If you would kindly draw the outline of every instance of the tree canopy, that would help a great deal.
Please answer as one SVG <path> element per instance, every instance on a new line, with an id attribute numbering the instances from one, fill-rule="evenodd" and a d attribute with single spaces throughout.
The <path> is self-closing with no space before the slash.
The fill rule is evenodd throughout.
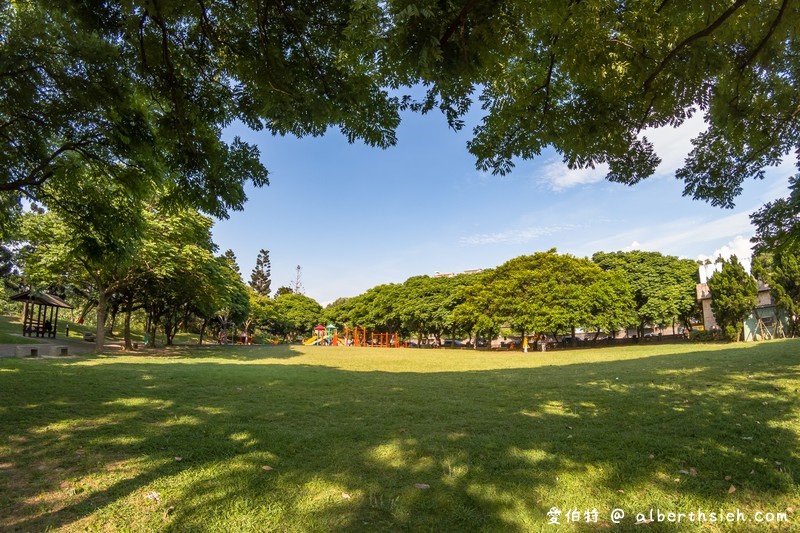
<path id="1" fill-rule="evenodd" d="M 721 271 L 714 274 L 708 281 L 708 285 L 711 296 L 711 306 L 715 319 L 730 340 L 739 341 L 743 330 L 745 317 L 757 306 L 758 288 L 756 280 L 749 273 L 748 274 L 735 255 L 728 261 L 723 262 L 723 267 Z"/>
<path id="2" fill-rule="evenodd" d="M 698 312 L 695 290 L 698 279 L 697 270 L 698 266 L 695 261 L 664 255 L 658 252 L 652 252 L 635 250 L 628 252 L 598 252 L 593 255 L 593 261 L 605 270 L 620 272 L 629 281 L 639 325 L 639 333 L 644 335 L 644 326 L 648 324 L 667 324 L 677 320 L 683 322 L 686 327 L 690 327 L 691 320 Z"/>
<path id="3" fill-rule="evenodd" d="M 510 172 L 516 158 L 533 158 L 550 145 L 573 167 L 609 166 L 608 180 L 632 184 L 652 174 L 660 159 L 642 133 L 646 128 L 680 124 L 696 113 L 702 114 L 709 128 L 693 140 L 694 148 L 677 176 L 685 181 L 685 194 L 731 207 L 744 179 L 756 177 L 798 148 L 800 51 L 797 28 L 800 4 L 792 0 L 710 0 L 699 2 L 630 3 L 619 0 L 537 3 L 522 0 L 445 2 L 396 0 L 381 2 L 314 0 L 183 2 L 152 1 L 100 2 L 39 0 L 3 3 L 0 13 L 0 150 L 0 196 L 9 214 L 20 195 L 45 201 L 49 182 L 71 187 L 81 175 L 73 170 L 87 166 L 117 184 L 121 192 L 135 199 L 158 190 L 165 204 L 183 203 L 218 217 L 243 206 L 245 184 L 265 185 L 268 179 L 256 148 L 238 139 L 224 141 L 221 131 L 234 120 L 275 134 L 318 135 L 335 126 L 350 140 L 383 147 L 393 145 L 402 110 L 442 110 L 452 128 L 461 128 L 472 104 L 479 101 L 484 115 L 468 145 L 480 168 L 501 173 Z M 425 88 L 423 98 L 410 97 L 412 86 Z"/>
<path id="4" fill-rule="evenodd" d="M 790 193 L 789 197 L 769 202 L 750 216 L 751 220 L 757 231 L 752 239 L 756 253 L 775 251 L 781 253 L 800 253 L 800 173 L 789 180 Z"/>
<path id="5" fill-rule="evenodd" d="M 491 324 L 506 324 L 521 334 L 542 333 L 557 337 L 570 332 L 574 337 L 576 328 L 605 328 L 607 333 L 615 333 L 617 329 L 626 327 L 634 319 L 631 310 L 633 305 L 628 284 L 617 274 L 605 272 L 589 260 L 550 251 L 517 257 L 486 273 L 480 286 L 473 287 L 457 315 L 465 317 L 467 310 L 473 314 L 476 326 L 480 324 L 491 332 Z"/>

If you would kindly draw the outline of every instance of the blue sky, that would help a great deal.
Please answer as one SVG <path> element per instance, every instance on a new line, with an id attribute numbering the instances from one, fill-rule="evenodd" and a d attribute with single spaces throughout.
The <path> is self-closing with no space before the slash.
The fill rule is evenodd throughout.
<path id="1" fill-rule="evenodd" d="M 556 248 L 561 252 L 583 257 L 598 251 L 643 249 L 694 259 L 737 253 L 740 258 L 749 253 L 749 239 L 754 232 L 747 216 L 765 202 L 787 194 L 787 177 L 797 172 L 790 163 L 768 171 L 765 181 L 748 181 L 735 209 L 723 210 L 682 196 L 683 185 L 673 175 L 691 148 L 689 140 L 704 128 L 698 116 L 678 129 L 666 128 L 646 132 L 663 161 L 656 175 L 632 187 L 606 182 L 603 169 L 570 171 L 554 152 L 546 152 L 534 161 L 519 161 L 511 175 L 501 177 L 479 172 L 465 146 L 471 135 L 471 126 L 454 133 L 440 114 L 421 115 L 407 112 L 398 131 L 398 146 L 385 150 L 348 142 L 336 129 L 319 138 L 276 137 L 235 124 L 225 132 L 229 139 L 236 135 L 260 147 L 262 161 L 270 172 L 270 186 L 249 190 L 246 208 L 215 224 L 214 239 L 221 251 L 234 250 L 244 279 L 248 281 L 260 248 L 270 251 L 273 290 L 294 280 L 296 266 L 300 264 L 304 293 L 324 305 L 341 296 L 354 296 L 378 284 L 401 282 L 414 275 L 493 267 L 519 255 Z"/>

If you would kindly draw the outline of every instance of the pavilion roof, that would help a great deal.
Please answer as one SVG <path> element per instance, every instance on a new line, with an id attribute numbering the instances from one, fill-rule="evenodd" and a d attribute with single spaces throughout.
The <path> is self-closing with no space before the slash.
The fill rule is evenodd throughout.
<path id="1" fill-rule="evenodd" d="M 73 309 L 73 307 L 59 297 L 45 292 L 25 291 L 10 297 L 10 300 L 15 301 L 36 303 L 42 305 L 62 308 Z"/>

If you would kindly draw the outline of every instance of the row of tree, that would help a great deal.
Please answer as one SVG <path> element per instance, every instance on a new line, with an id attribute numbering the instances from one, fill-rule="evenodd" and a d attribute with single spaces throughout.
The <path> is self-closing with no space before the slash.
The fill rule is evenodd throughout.
<path id="1" fill-rule="evenodd" d="M 248 295 L 234 262 L 226 255 L 215 256 L 216 248 L 211 236 L 212 220 L 192 210 L 171 210 L 152 209 L 139 213 L 136 231 L 127 238 L 107 240 L 76 225 L 77 220 L 60 216 L 55 212 L 34 211 L 23 216 L 10 248 L 14 249 L 21 276 L 21 286 L 37 290 L 46 289 L 84 303 L 80 320 L 84 319 L 91 309 L 96 309 L 97 338 L 98 348 L 102 348 L 105 332 L 114 326 L 117 316 L 123 316 L 125 347 L 131 348 L 130 321 L 134 312 L 143 312 L 146 318 L 144 327 L 150 339 L 154 339 L 157 329 L 162 329 L 170 344 L 180 326 L 199 318 L 199 330 L 202 336 L 210 322 L 241 322 L 249 312 Z"/>
<path id="2" fill-rule="evenodd" d="M 102 348 L 105 335 L 119 325 L 117 317 L 122 317 L 122 329 L 126 348 L 131 349 L 131 319 L 143 316 L 142 328 L 146 331 L 149 343 L 154 344 L 157 332 L 163 333 L 169 345 L 178 331 L 194 330 L 202 341 L 210 328 L 215 333 L 223 332 L 229 337 L 242 332 L 252 333 L 258 330 L 267 335 L 286 340 L 307 333 L 321 318 L 321 305 L 292 287 L 280 286 L 272 299 L 269 251 L 261 249 L 248 284 L 244 283 L 234 254 L 230 249 L 219 256 L 211 235 L 212 220 L 193 209 L 165 208 L 154 201 L 152 206 L 128 218 L 136 224 L 125 231 L 117 227 L 117 219 L 109 218 L 104 236 L 81 224 L 82 217 L 36 207 L 19 218 L 12 238 L 0 242 L 4 286 L 9 292 L 24 289 L 47 290 L 80 304 L 79 319 L 82 323 L 93 310 L 98 348 Z"/>
<path id="3" fill-rule="evenodd" d="M 653 252 L 598 252 L 590 259 L 549 251 L 515 258 L 495 268 L 476 273 L 447 277 L 414 276 L 402 283 L 377 286 L 356 297 L 339 299 L 323 310 L 318 302 L 288 287 L 280 287 L 271 298 L 269 251 L 261 249 L 247 285 L 243 281 L 232 250 L 218 256 L 211 235 L 212 220 L 191 209 L 162 210 L 157 204 L 133 217 L 137 231 L 120 238 L 110 223 L 107 236 L 80 227 L 81 218 L 35 208 L 21 218 L 15 240 L 3 243 L 3 266 L 7 283 L 16 275 L 16 285 L 43 288 L 83 301 L 82 317 L 95 307 L 99 348 L 107 330 L 112 329 L 121 315 L 126 347 L 131 348 L 130 322 L 135 313 L 142 314 L 150 340 L 161 330 L 170 344 L 179 329 L 194 329 L 203 339 L 210 325 L 215 332 L 232 330 L 263 334 L 286 341 L 308 334 L 315 325 L 328 321 L 339 327 L 362 327 L 416 339 L 435 337 L 441 345 L 443 337 L 495 338 L 503 328 L 520 335 L 543 334 L 553 337 L 574 336 L 577 329 L 610 335 L 635 326 L 641 336 L 648 325 L 682 325 L 689 330 L 701 313 L 696 297 L 697 262 Z M 708 282 L 716 320 L 731 340 L 740 338 L 744 318 L 756 307 L 758 291 L 755 280 L 734 257 Z M 777 305 L 790 319 L 790 334 L 796 333 L 800 296 L 800 262 L 791 247 L 760 243 L 753 270 L 758 278 L 770 284 Z"/>
<path id="4" fill-rule="evenodd" d="M 698 310 L 694 295 L 698 268 L 695 262 L 652 252 L 597 253 L 592 260 L 550 251 L 515 258 L 495 268 L 478 273 L 446 277 L 416 276 L 401 284 L 380 285 L 352 298 L 338 300 L 326 308 L 324 317 L 336 325 L 363 326 L 379 331 L 420 338 L 435 337 L 441 344 L 443 336 L 494 339 L 505 327 L 518 334 L 544 334 L 554 337 L 575 336 L 576 328 L 613 335 L 621 329 L 636 325 L 642 332 L 648 324 L 674 324 L 677 320 L 688 326 Z"/>
<path id="5" fill-rule="evenodd" d="M 194 327 L 203 338 L 208 327 L 252 332 L 256 330 L 285 341 L 308 333 L 318 322 L 331 322 L 340 327 L 360 327 L 417 338 L 473 336 L 493 338 L 504 326 L 520 334 L 545 333 L 554 337 L 574 333 L 577 328 L 612 333 L 632 325 L 665 324 L 680 321 L 687 325 L 696 313 L 694 294 L 696 263 L 650 252 L 599 253 L 591 260 L 551 251 L 515 258 L 496 268 L 471 275 L 436 278 L 417 276 L 398 284 L 377 286 L 356 297 L 338 300 L 323 310 L 315 300 L 283 286 L 270 298 L 269 251 L 261 250 L 247 286 L 242 279 L 232 251 L 219 256 L 211 237 L 212 220 L 192 209 L 161 209 L 155 201 L 152 207 L 129 218 L 136 223 L 136 231 L 114 233 L 115 225 L 108 223 L 108 236 L 81 227 L 81 217 L 37 209 L 23 216 L 14 240 L 3 249 L 12 250 L 24 286 L 52 291 L 86 301 L 82 315 L 95 307 L 99 348 L 107 331 L 121 315 L 126 347 L 131 348 L 130 319 L 136 311 L 145 314 L 145 328 L 152 340 L 160 327 L 170 344 L 179 328 Z"/>

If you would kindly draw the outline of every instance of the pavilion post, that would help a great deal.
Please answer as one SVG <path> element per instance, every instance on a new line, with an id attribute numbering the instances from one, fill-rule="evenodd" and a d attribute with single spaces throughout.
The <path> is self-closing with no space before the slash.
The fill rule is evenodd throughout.
<path id="1" fill-rule="evenodd" d="M 28 321 L 28 301 L 25 301 L 23 315 L 23 336 L 25 336 L 27 331 Z"/>

